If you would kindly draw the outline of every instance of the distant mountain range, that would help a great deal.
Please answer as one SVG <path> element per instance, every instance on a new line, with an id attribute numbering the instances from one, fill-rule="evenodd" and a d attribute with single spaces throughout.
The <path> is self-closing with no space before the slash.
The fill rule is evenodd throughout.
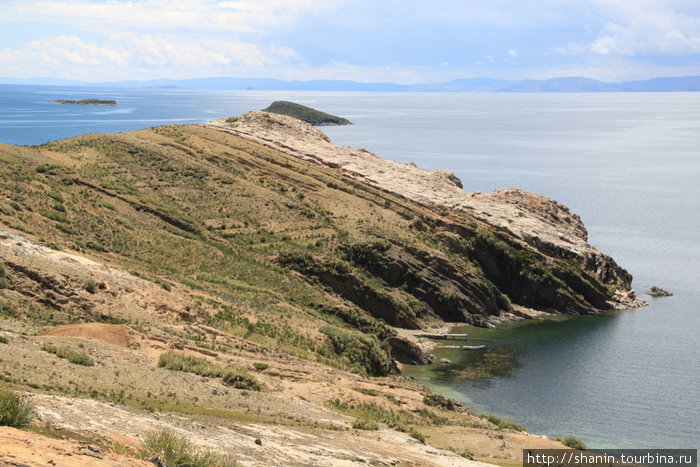
<path id="1" fill-rule="evenodd" d="M 274 79 L 221 77 L 186 79 L 178 80 L 164 79 L 91 83 L 82 81 L 45 78 L 19 79 L 0 78 L 0 84 L 64 86 L 112 87 L 129 88 L 166 88 L 224 90 L 271 90 L 340 91 L 431 92 L 677 92 L 700 91 L 700 76 L 656 78 L 646 80 L 611 83 L 580 77 L 564 77 L 541 80 L 508 80 L 485 78 L 459 79 L 445 82 L 418 84 L 401 84 L 386 82 L 361 82 L 342 80 L 287 81 Z"/>

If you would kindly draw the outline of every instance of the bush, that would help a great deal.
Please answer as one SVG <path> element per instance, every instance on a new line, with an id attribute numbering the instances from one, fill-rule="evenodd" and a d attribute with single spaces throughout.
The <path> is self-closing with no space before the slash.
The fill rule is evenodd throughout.
<path id="1" fill-rule="evenodd" d="M 258 391 L 262 391 L 262 385 L 252 376 L 243 370 L 225 368 L 211 363 L 204 358 L 194 357 L 178 354 L 171 352 L 162 353 L 158 362 L 159 367 L 175 371 L 183 371 L 207 377 L 221 377 L 223 384 L 239 389 Z"/>
<path id="2" fill-rule="evenodd" d="M 71 363 L 86 366 L 94 366 L 95 364 L 93 359 L 87 355 L 76 352 L 64 347 L 59 347 L 47 344 L 42 346 L 42 350 L 53 354 L 60 358 L 67 359 Z"/>
<path id="3" fill-rule="evenodd" d="M 260 363 L 256 362 L 257 363 L 253 363 L 253 367 L 258 371 L 263 371 L 267 369 L 270 366 L 264 363 Z"/>
<path id="4" fill-rule="evenodd" d="M 556 440 L 560 442 L 564 445 L 570 448 L 580 450 L 584 450 L 588 448 L 583 441 L 578 438 L 574 436 L 566 436 L 564 437 L 557 437 Z"/>
<path id="5" fill-rule="evenodd" d="M 0 343 L 5 344 L 9 343 L 8 342 L 8 340 L 6 336 L 0 336 Z"/>
<path id="6" fill-rule="evenodd" d="M 524 432 L 527 430 L 522 426 L 517 424 L 503 419 L 494 415 L 481 415 L 481 418 L 483 418 L 498 426 L 499 429 L 508 429 L 516 431 Z"/>
<path id="7" fill-rule="evenodd" d="M 175 371 L 182 371 L 196 374 L 201 376 L 210 377 L 219 377 L 223 376 L 225 371 L 222 367 L 213 364 L 204 358 L 193 357 L 171 352 L 167 352 L 160 355 L 158 363 L 159 367 Z"/>
<path id="8" fill-rule="evenodd" d="M 0 426 L 8 426 L 16 428 L 23 428 L 29 425 L 35 419 L 35 410 L 34 405 L 23 396 L 18 395 L 14 392 L 4 388 L 0 388 Z"/>
<path id="9" fill-rule="evenodd" d="M 252 376 L 242 370 L 227 370 L 222 379 L 223 384 L 239 389 L 258 391 L 262 391 L 262 385 Z"/>
<path id="10" fill-rule="evenodd" d="M 229 457 L 207 449 L 200 449 L 195 446 L 187 439 L 165 430 L 161 430 L 148 433 L 144 436 L 143 444 L 140 457 L 147 459 L 156 457 L 169 467 L 227 467 L 237 465 L 235 461 Z"/>
<path id="11" fill-rule="evenodd" d="M 342 330 L 334 327 L 324 326 L 318 330 L 329 338 L 333 351 L 337 354 L 343 357 L 352 365 L 361 369 L 374 376 L 384 376 L 388 374 L 392 371 L 392 360 L 387 349 L 380 343 L 376 336 L 363 334 L 355 332 Z"/>
<path id="12" fill-rule="evenodd" d="M 426 444 L 426 436 L 419 432 L 414 429 L 410 429 L 409 434 L 409 435 L 423 444 Z"/>
<path id="13" fill-rule="evenodd" d="M 359 418 L 358 417 L 353 424 L 353 429 L 370 430 L 374 431 L 379 429 L 378 424 L 372 421 L 364 419 Z"/>
<path id="14" fill-rule="evenodd" d="M 10 283 L 6 277 L 5 267 L 4 263 L 0 262 L 0 289 L 5 289 L 10 287 Z"/>

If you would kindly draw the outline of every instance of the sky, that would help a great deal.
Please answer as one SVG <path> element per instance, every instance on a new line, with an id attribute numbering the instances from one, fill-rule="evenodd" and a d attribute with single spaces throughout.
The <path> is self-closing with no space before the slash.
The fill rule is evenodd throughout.
<path id="1" fill-rule="evenodd" d="M 305 80 L 320 79 L 424 83 L 476 77 L 512 79 L 543 79 L 562 76 L 580 76 L 608 81 L 644 79 L 655 77 L 700 75 L 700 0 L 281 0 L 120 0 L 0 1 L 0 78 L 49 77 L 93 82 L 166 78 L 176 79 L 222 76 Z"/>

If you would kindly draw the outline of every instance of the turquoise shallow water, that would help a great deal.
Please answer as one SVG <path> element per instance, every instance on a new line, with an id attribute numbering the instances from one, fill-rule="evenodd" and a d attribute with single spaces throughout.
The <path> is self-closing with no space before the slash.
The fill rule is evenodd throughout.
<path id="1" fill-rule="evenodd" d="M 590 242 L 612 256 L 635 276 L 634 287 L 640 292 L 655 284 L 674 291 L 674 297 L 651 299 L 649 307 L 601 317 L 583 317 L 544 323 L 528 323 L 494 331 L 470 330 L 470 334 L 486 339 L 489 346 L 512 349 L 516 367 L 512 375 L 471 382 L 438 381 L 435 374 L 420 369 L 417 374 L 450 396 L 461 399 L 481 411 L 495 413 L 523 425 L 535 433 L 577 435 L 593 447 L 663 448 L 700 448 L 700 243 L 700 93 L 612 94 L 418 94 L 201 91 L 141 89 L 94 89 L 0 86 L 0 143 L 35 144 L 88 132 L 125 131 L 170 123 L 195 123 L 263 108 L 276 99 L 292 100 L 349 118 L 356 125 L 322 128 L 335 143 L 366 148 L 382 156 L 427 167 L 453 170 L 469 191 L 489 191 L 495 188 L 520 187 L 558 199 L 582 217 L 589 231 Z M 118 99 L 118 108 L 53 105 L 50 100 L 91 98 Z M 449 356 L 457 363 L 461 355 Z"/>

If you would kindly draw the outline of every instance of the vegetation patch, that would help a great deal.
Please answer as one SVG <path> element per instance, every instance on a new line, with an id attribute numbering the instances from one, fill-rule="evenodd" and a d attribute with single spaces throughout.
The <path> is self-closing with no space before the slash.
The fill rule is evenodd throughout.
<path id="1" fill-rule="evenodd" d="M 438 426 L 447 424 L 447 419 L 436 415 L 429 411 L 424 409 L 416 413 L 412 413 L 402 409 L 386 409 L 374 403 L 365 403 L 355 404 L 343 403 L 336 399 L 329 404 L 333 408 L 345 414 L 357 417 L 358 419 L 355 423 L 369 424 L 370 422 L 379 423 L 383 423 L 396 430 L 401 432 L 410 433 L 415 430 L 415 426 Z"/>
<path id="2" fill-rule="evenodd" d="M 564 445 L 570 448 L 579 450 L 583 450 L 588 449 L 586 445 L 583 441 L 578 438 L 574 436 L 566 436 L 564 437 L 557 437 L 556 440 L 560 442 Z"/>
<path id="3" fill-rule="evenodd" d="M 4 263 L 0 262 L 0 289 L 5 289 L 10 287 L 10 283 L 6 276 L 6 272 Z"/>
<path id="4" fill-rule="evenodd" d="M 423 401 L 426 405 L 443 408 L 450 411 L 456 411 L 463 405 L 453 399 L 447 398 L 439 394 L 429 394 L 424 397 Z"/>
<path id="5" fill-rule="evenodd" d="M 498 426 L 499 429 L 507 429 L 522 432 L 526 432 L 526 429 L 522 426 L 512 422 L 503 419 L 497 416 L 489 414 L 484 414 L 480 417 Z"/>
<path id="6" fill-rule="evenodd" d="M 353 426 L 352 424 L 353 429 L 368 430 L 375 431 L 379 429 L 378 423 L 368 420 L 359 418 L 354 421 Z"/>
<path id="7" fill-rule="evenodd" d="M 354 369 L 364 371 L 371 375 L 378 376 L 388 375 L 393 370 L 392 360 L 390 355 L 388 349 L 381 345 L 376 336 L 357 333 L 329 326 L 320 327 L 320 332 L 326 335 L 329 339 L 333 351 L 338 355 L 343 357 Z"/>
<path id="8" fill-rule="evenodd" d="M 87 355 L 73 351 L 65 347 L 59 347 L 51 345 L 46 344 L 42 346 L 42 350 L 53 354 L 60 358 L 66 359 L 71 363 L 86 366 L 94 366 L 95 364 L 94 360 Z"/>
<path id="9" fill-rule="evenodd" d="M 6 388 L 0 387 L 0 426 L 8 426 L 20 429 L 29 425 L 34 419 L 36 415 L 34 405 L 24 397 Z"/>
<path id="10" fill-rule="evenodd" d="M 223 384 L 239 389 L 245 390 L 260 391 L 262 390 L 262 386 L 254 377 L 243 370 L 237 370 L 227 369 L 222 378 Z"/>
<path id="11" fill-rule="evenodd" d="M 222 383 L 237 389 L 243 389 L 256 391 L 260 391 L 264 388 L 254 377 L 243 370 L 239 369 L 226 368 L 210 363 L 206 358 L 193 357 L 171 352 L 167 352 L 159 356 L 158 366 L 169 370 L 193 373 L 201 376 L 208 377 L 222 378 Z"/>
<path id="12" fill-rule="evenodd" d="M 238 465 L 231 457 L 224 455 L 212 450 L 198 448 L 189 440 L 166 430 L 160 430 L 145 434 L 139 456 L 143 459 L 149 460 L 156 457 L 165 465 L 169 467 L 232 467 Z"/>

